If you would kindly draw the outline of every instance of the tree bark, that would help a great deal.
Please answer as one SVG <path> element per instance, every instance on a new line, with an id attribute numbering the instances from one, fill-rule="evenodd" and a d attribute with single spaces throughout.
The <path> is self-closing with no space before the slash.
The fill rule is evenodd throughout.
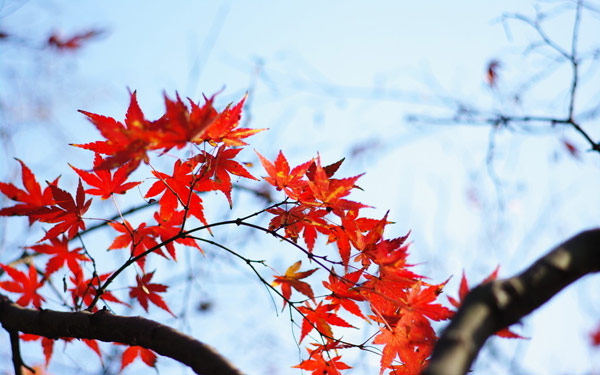
<path id="1" fill-rule="evenodd" d="M 0 295 L 0 322 L 7 331 L 18 331 L 56 339 L 63 337 L 94 339 L 107 342 L 115 342 L 143 347 L 187 365 L 198 374 L 207 375 L 241 375 L 242 373 L 209 346 L 172 328 L 151 320 L 137 316 L 131 317 L 114 315 L 106 310 L 101 310 L 95 313 L 83 312 L 64 312 L 49 310 L 35 310 L 22 307 L 10 301 L 6 296 Z"/>
<path id="2" fill-rule="evenodd" d="M 466 297 L 463 303 L 437 342 L 428 366 L 423 375 L 467 374 L 477 355 L 487 339 L 499 330 L 517 322 L 522 318 L 543 304 L 569 284 L 589 273 L 600 271 L 600 229 L 594 229 L 580 233 L 560 245 L 538 260 L 522 273 L 508 279 L 492 281 L 474 288 Z"/>

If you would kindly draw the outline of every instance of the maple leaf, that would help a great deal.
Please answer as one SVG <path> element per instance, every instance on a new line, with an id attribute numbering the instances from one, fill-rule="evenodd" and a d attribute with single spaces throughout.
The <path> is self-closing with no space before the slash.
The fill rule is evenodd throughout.
<path id="1" fill-rule="evenodd" d="M 332 272 L 329 276 L 329 281 L 322 281 L 324 287 L 330 290 L 333 293 L 325 298 L 335 305 L 339 305 L 349 312 L 357 316 L 367 320 L 360 310 L 359 306 L 353 301 L 362 301 L 366 299 L 360 292 L 357 286 L 358 281 L 365 269 L 359 269 L 359 270 L 349 273 L 343 276 L 338 276 Z"/>
<path id="2" fill-rule="evenodd" d="M 345 158 L 343 158 L 338 161 L 332 164 L 322 167 L 323 171 L 324 171 L 327 178 L 331 178 L 340 167 L 341 165 L 345 160 Z M 310 181 L 315 179 L 315 173 L 317 169 L 318 164 L 313 161 L 315 160 L 312 160 L 307 171 L 306 170 L 306 175 Z"/>
<path id="3" fill-rule="evenodd" d="M 12 200 L 21 203 L 10 207 L 0 209 L 0 216 L 11 216 L 15 215 L 24 216 L 28 216 L 30 226 L 38 219 L 30 214 L 37 211 L 42 207 L 54 205 L 55 203 L 50 186 L 46 187 L 43 192 L 33 173 L 22 160 L 16 159 L 21 165 L 22 184 L 25 190 L 22 190 L 11 184 L 0 182 L 0 192 Z M 58 177 L 51 185 L 55 185 L 58 181 Z"/>
<path id="4" fill-rule="evenodd" d="M 110 169 L 129 163 L 126 169 L 128 175 L 139 166 L 141 162 L 149 163 L 148 151 L 162 149 L 164 153 L 174 147 L 181 148 L 190 142 L 196 143 L 207 142 L 214 146 L 220 143 L 229 146 L 242 146 L 247 144 L 240 139 L 248 137 L 266 129 L 248 129 L 237 128 L 243 105 L 244 99 L 234 106 L 228 106 L 221 112 L 217 112 L 212 105 L 214 96 L 209 99 L 205 98 L 205 104 L 201 107 L 195 104 L 190 99 L 191 112 L 177 94 L 177 100 L 171 100 L 165 95 L 166 113 L 156 121 L 147 121 L 137 101 L 135 90 L 130 96 L 130 103 L 123 123 L 112 118 L 80 110 L 98 129 L 105 140 L 84 144 L 72 144 L 75 146 L 109 156 L 104 161 L 93 169 L 97 170 Z"/>
<path id="5" fill-rule="evenodd" d="M 338 248 L 339 253 L 343 264 L 345 268 L 347 268 L 350 260 L 351 249 L 350 240 L 346 232 L 344 227 L 336 225 L 331 225 L 329 228 L 329 234 L 327 243 L 335 242 Z"/>
<path id="6" fill-rule="evenodd" d="M 265 181 L 279 190 L 283 190 L 290 199 L 298 200 L 300 194 L 306 185 L 306 181 L 302 180 L 312 162 L 312 160 L 306 162 L 295 167 L 291 170 L 286 158 L 280 150 L 273 164 L 259 153 L 255 151 L 263 167 L 269 176 L 267 177 L 263 177 Z"/>
<path id="7" fill-rule="evenodd" d="M 329 233 L 328 228 L 329 226 L 323 218 L 328 212 L 322 209 L 318 210 L 310 208 L 306 212 L 306 207 L 300 206 L 295 206 L 288 210 L 278 207 L 267 210 L 267 212 L 277 215 L 270 220 L 269 227 L 270 230 L 276 230 L 283 227 L 285 232 L 285 237 L 291 239 L 295 243 L 302 232 L 303 238 L 308 248 L 309 252 L 313 251 L 318 231 L 322 233 Z"/>
<path id="8" fill-rule="evenodd" d="M 157 222 L 157 225 L 148 227 L 148 229 L 154 233 L 154 236 L 160 238 L 162 242 L 171 239 L 180 234 L 184 222 L 185 212 L 183 211 L 177 211 L 165 219 L 161 217 L 158 212 L 154 212 L 154 218 Z M 177 260 L 174 243 L 179 243 L 187 246 L 194 247 L 204 254 L 204 252 L 193 238 L 178 238 L 174 241 L 171 241 L 165 244 L 165 248 L 173 260 Z"/>
<path id="9" fill-rule="evenodd" d="M 101 30 L 91 30 L 79 33 L 67 38 L 61 36 L 56 33 L 51 34 L 47 41 L 48 45 L 61 50 L 76 50 L 82 47 L 82 43 L 90 39 L 94 38 L 103 33 Z"/>
<path id="10" fill-rule="evenodd" d="M 103 364 L 103 360 L 101 351 L 97 340 L 82 338 L 84 339 L 81 339 L 84 343 L 87 346 L 95 352 L 98 356 L 102 364 Z"/>
<path id="11" fill-rule="evenodd" d="M 406 306 L 406 299 L 407 293 L 416 280 L 395 277 L 394 275 L 381 275 L 377 276 L 365 274 L 366 281 L 360 286 L 361 293 L 368 300 L 371 309 L 375 315 L 368 316 L 376 322 L 390 326 L 395 326 L 401 317 L 402 308 Z"/>
<path id="12" fill-rule="evenodd" d="M 379 334 L 374 338 L 373 343 L 376 344 L 384 345 L 382 353 L 380 375 L 385 369 L 390 367 L 397 355 L 407 367 L 415 367 L 422 366 L 422 358 L 428 357 L 431 351 L 433 343 L 435 339 L 435 334 L 428 321 L 423 316 L 419 319 L 408 322 L 401 319 L 395 327 L 384 326 L 380 330 Z"/>
<path id="13" fill-rule="evenodd" d="M 193 160 L 184 162 L 178 159 L 174 163 L 172 176 L 155 171 L 152 172 L 159 180 L 154 183 L 147 192 L 145 198 L 151 198 L 163 193 L 159 201 L 160 210 L 159 215 L 162 220 L 169 220 L 171 216 L 175 213 L 179 205 L 183 206 L 187 211 L 187 216 L 192 215 L 198 219 L 205 225 L 208 225 L 203 212 L 202 199 L 193 191 L 203 184 L 202 178 L 207 179 L 203 176 L 199 176 L 192 173 L 196 163 Z"/>
<path id="14" fill-rule="evenodd" d="M 455 308 L 459 308 L 467 294 L 469 293 L 470 289 L 465 273 L 463 272 L 459 288 L 459 296 L 458 300 L 447 295 L 448 300 Z M 510 331 L 508 327 L 502 329 L 495 333 L 496 336 L 507 338 L 515 338 L 526 339 L 526 338 L 511 331 Z M 499 266 L 497 266 L 492 273 L 485 278 L 482 282 L 482 284 L 496 279 L 499 271 Z"/>
<path id="15" fill-rule="evenodd" d="M 213 107 L 214 95 L 209 98 L 204 97 L 205 103 L 201 106 L 195 104 L 192 100 L 188 98 L 191 108 L 191 112 L 176 92 L 176 100 L 171 100 L 165 93 L 164 98 L 166 111 L 164 116 L 157 120 L 158 127 L 164 130 L 161 141 L 167 152 L 172 147 L 182 148 L 188 142 L 202 143 L 203 139 L 201 137 L 204 133 L 207 127 L 211 125 L 218 115 L 218 111 Z"/>
<path id="16" fill-rule="evenodd" d="M 124 124 L 110 117 L 104 116 L 81 110 L 78 111 L 83 114 L 94 124 L 106 141 L 98 141 L 86 144 L 71 144 L 73 146 L 93 151 L 102 154 L 109 155 L 104 161 L 94 168 L 95 170 L 102 169 L 111 169 L 128 163 L 127 173 L 129 174 L 138 167 L 141 161 L 148 162 L 149 159 L 147 154 L 148 150 L 152 149 L 151 140 L 156 141 L 156 132 L 152 133 L 151 124 L 144 117 L 137 101 L 135 90 L 130 96 L 130 103 L 127 112 Z"/>
<path id="17" fill-rule="evenodd" d="M 80 229 L 84 230 L 86 226 L 81 216 L 89 209 L 92 199 L 85 201 L 85 194 L 80 178 L 75 199 L 73 199 L 72 195 L 53 184 L 49 184 L 55 204 L 49 207 L 44 207 L 38 210 L 32 215 L 41 221 L 47 223 L 58 223 L 47 231 L 45 236 L 38 242 L 57 237 L 63 233 L 67 233 L 67 238 L 72 239 Z"/>
<path id="18" fill-rule="evenodd" d="M 436 321 L 449 319 L 453 315 L 452 311 L 438 303 L 433 303 L 441 293 L 443 288 L 448 281 L 435 285 L 430 285 L 424 288 L 423 287 L 423 282 L 419 281 L 412 285 L 405 297 L 405 307 L 404 305 L 401 312 L 406 320 L 414 319 L 416 320 L 420 320 L 421 316 Z"/>
<path id="19" fill-rule="evenodd" d="M 303 203 L 309 205 L 325 206 L 330 209 L 335 213 L 339 215 L 339 211 L 350 210 L 357 210 L 368 206 L 360 203 L 347 200 L 342 198 L 350 194 L 350 191 L 356 187 L 355 183 L 363 174 L 348 178 L 340 179 L 331 179 L 326 170 L 321 165 L 319 157 L 313 163 L 315 172 L 311 174 L 312 178 L 309 177 L 307 183 L 310 190 L 310 194 L 307 192 L 301 196 L 299 200 Z"/>
<path id="20" fill-rule="evenodd" d="M 412 356 L 411 360 L 406 362 L 399 365 L 393 365 L 389 366 L 390 371 L 387 375 L 416 375 L 421 374 L 428 364 L 428 358 L 430 354 L 430 350 L 416 350 L 410 355 Z"/>
<path id="21" fill-rule="evenodd" d="M 155 232 L 152 227 L 147 227 L 145 223 L 141 223 L 135 230 L 127 220 L 123 223 L 108 223 L 111 227 L 122 234 L 116 237 L 108 248 L 108 250 L 112 250 L 124 248 L 130 246 L 130 258 L 136 257 L 141 254 L 150 249 L 158 246 L 158 244 L 154 238 Z M 136 260 L 138 264 L 143 270 L 145 265 L 145 257 L 142 257 Z M 158 248 L 153 252 L 164 257 L 166 257 L 160 248 Z"/>
<path id="22" fill-rule="evenodd" d="M 341 356 L 339 356 L 324 358 L 322 351 L 312 351 L 307 348 L 310 354 L 310 358 L 302 361 L 301 363 L 292 367 L 310 371 L 312 375 L 341 375 L 340 370 L 350 369 L 352 367 L 340 361 Z"/>
<path id="23" fill-rule="evenodd" d="M 486 80 L 489 86 L 493 88 L 497 86 L 498 75 L 498 71 L 501 67 L 501 63 L 499 60 L 493 59 L 488 62 L 486 70 Z"/>
<path id="24" fill-rule="evenodd" d="M 231 209 L 232 205 L 231 191 L 233 187 L 231 181 L 230 173 L 247 179 L 259 180 L 254 177 L 239 163 L 233 160 L 242 149 L 240 148 L 235 149 L 231 148 L 227 149 L 224 144 L 218 148 L 216 155 L 214 156 L 204 150 L 198 155 L 192 158 L 195 162 L 203 164 L 199 175 L 213 180 L 213 189 L 222 191 L 227 198 Z"/>
<path id="25" fill-rule="evenodd" d="M 384 279 L 393 279 L 397 281 L 402 280 L 412 285 L 411 283 L 424 277 L 407 269 L 413 265 L 407 263 L 408 252 L 409 244 L 405 243 L 410 233 L 410 232 L 404 236 L 392 239 L 382 239 L 374 245 L 369 246 L 358 255 L 355 259 L 361 261 L 364 267 L 374 263 L 378 265 L 380 277 Z"/>
<path id="26" fill-rule="evenodd" d="M 129 171 L 129 165 L 127 164 L 120 167 L 113 173 L 104 169 L 96 169 L 92 172 L 88 172 L 77 168 L 69 164 L 69 165 L 87 184 L 95 188 L 85 190 L 86 193 L 93 195 L 101 196 L 102 199 L 107 199 L 113 194 L 125 194 L 126 191 L 140 184 L 142 182 L 125 182 L 127 179 Z M 101 166 L 104 160 L 97 152 L 94 159 L 94 168 Z"/>
<path id="27" fill-rule="evenodd" d="M 89 306 L 92 302 L 97 294 L 101 283 L 110 277 L 110 273 L 99 275 L 95 275 L 88 279 L 84 279 L 83 270 L 79 270 L 72 275 L 69 279 L 73 286 L 67 290 L 71 293 L 72 301 L 75 306 L 79 306 L 84 305 Z M 127 306 L 127 304 L 121 301 L 113 295 L 111 291 L 104 290 L 102 294 L 102 300 L 112 302 L 119 303 Z M 94 312 L 98 310 L 97 306 L 94 306 L 93 310 Z"/>
<path id="28" fill-rule="evenodd" d="M 561 141 L 562 144 L 569 153 L 571 157 L 572 157 L 577 160 L 581 160 L 581 154 L 579 149 L 574 143 L 570 141 L 565 138 L 562 138 Z"/>
<path id="29" fill-rule="evenodd" d="M 33 264 L 29 264 L 29 272 L 26 274 L 7 265 L 0 264 L 0 266 L 8 275 L 12 280 L 0 282 L 0 288 L 10 292 L 23 295 L 15 302 L 23 307 L 27 307 L 30 303 L 37 308 L 41 308 L 41 303 L 45 301 L 45 298 L 38 294 L 38 290 L 43 284 L 45 280 L 38 280 L 38 274 Z"/>
<path id="30" fill-rule="evenodd" d="M 291 288 L 293 288 L 299 292 L 314 300 L 314 294 L 310 284 L 299 280 L 301 280 L 311 275 L 319 269 L 317 268 L 306 271 L 298 272 L 303 261 L 297 261 L 287 269 L 283 276 L 275 276 L 275 279 L 272 283 L 273 286 L 277 286 L 281 285 L 282 293 L 284 298 L 283 307 L 285 307 L 287 302 L 291 296 Z"/>
<path id="31" fill-rule="evenodd" d="M 197 139 L 194 139 L 194 142 L 207 141 L 213 146 L 218 143 L 222 143 L 228 146 L 243 146 L 248 144 L 241 140 L 266 129 L 237 128 L 239 124 L 244 103 L 248 96 L 247 94 L 234 106 L 229 105 L 223 110 Z"/>
<path id="32" fill-rule="evenodd" d="M 299 306 L 298 309 L 304 316 L 301 329 L 300 343 L 315 327 L 318 332 L 329 340 L 333 337 L 331 325 L 353 328 L 354 327 L 341 318 L 335 313 L 330 311 L 335 310 L 339 307 L 333 304 L 323 304 L 321 301 L 313 310 L 307 302 L 307 306 Z"/>
<path id="33" fill-rule="evenodd" d="M 595 347 L 600 347 L 600 326 L 599 326 L 591 332 L 589 336 L 591 343 L 592 346 Z"/>
<path id="34" fill-rule="evenodd" d="M 80 262 L 91 260 L 84 254 L 80 253 L 83 248 L 77 248 L 69 251 L 69 241 L 64 235 L 60 238 L 58 237 L 50 239 L 50 244 L 41 244 L 27 247 L 42 254 L 53 255 L 46 264 L 45 273 L 46 278 L 66 264 L 71 271 L 74 274 L 81 270 Z"/>
<path id="35" fill-rule="evenodd" d="M 48 367 L 50 361 L 53 353 L 53 347 L 56 340 L 42 336 L 40 336 L 33 334 L 20 334 L 20 338 L 25 341 L 36 341 L 40 340 L 45 358 L 45 366 Z M 103 363 L 102 355 L 97 341 L 90 339 L 81 339 L 83 342 L 97 354 Z M 66 342 L 72 342 L 74 338 L 70 337 L 62 337 L 60 339 Z"/>
<path id="36" fill-rule="evenodd" d="M 19 335 L 20 339 L 27 341 L 40 341 L 45 359 L 45 366 L 48 367 L 53 353 L 53 346 L 55 340 L 45 337 L 32 334 L 26 334 L 24 333 Z"/>
<path id="37" fill-rule="evenodd" d="M 166 292 L 168 288 L 166 285 L 151 283 L 150 282 L 154 274 L 154 271 L 141 276 L 136 274 L 136 279 L 137 285 L 134 287 L 130 287 L 129 297 L 137 299 L 146 312 L 148 312 L 148 300 L 162 309 L 168 312 L 175 317 L 175 315 L 169 308 L 161 296 L 156 293 Z"/>
<path id="38" fill-rule="evenodd" d="M 152 351 L 148 349 L 144 348 L 140 346 L 131 346 L 122 353 L 121 364 L 120 370 L 122 370 L 130 364 L 137 358 L 140 357 L 144 363 L 150 367 L 155 367 L 156 362 L 157 358 L 156 354 Z"/>

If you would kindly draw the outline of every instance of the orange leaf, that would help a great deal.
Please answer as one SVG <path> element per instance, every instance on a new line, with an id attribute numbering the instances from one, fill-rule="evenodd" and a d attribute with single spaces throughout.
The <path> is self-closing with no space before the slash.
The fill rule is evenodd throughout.
<path id="1" fill-rule="evenodd" d="M 291 288 L 292 288 L 312 299 L 314 299 L 314 294 L 310 285 L 307 283 L 299 280 L 309 276 L 315 272 L 317 268 L 306 271 L 296 272 L 301 268 L 302 261 L 297 261 L 286 270 L 284 276 L 275 276 L 275 279 L 272 283 L 273 286 L 281 285 L 284 300 L 283 307 L 285 307 L 287 302 L 291 296 Z"/>

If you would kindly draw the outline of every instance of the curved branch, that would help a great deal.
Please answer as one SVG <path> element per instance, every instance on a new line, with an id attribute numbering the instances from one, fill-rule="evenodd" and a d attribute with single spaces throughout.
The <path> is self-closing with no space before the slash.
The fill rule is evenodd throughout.
<path id="1" fill-rule="evenodd" d="M 172 328 L 154 321 L 137 316 L 133 317 L 117 316 L 103 309 L 94 314 L 86 311 L 76 312 L 62 312 L 51 310 L 36 310 L 24 308 L 10 301 L 6 296 L 0 295 L 0 322 L 4 328 L 10 331 L 18 331 L 56 339 L 62 337 L 93 339 L 108 342 L 115 342 L 131 345 L 135 345 L 150 349 L 161 355 L 168 357 L 187 365 L 198 374 L 207 375 L 241 375 L 242 373 L 209 346 Z"/>
<path id="2" fill-rule="evenodd" d="M 516 322 L 543 304 L 569 284 L 589 273 L 600 271 L 600 229 L 593 229 L 581 233 L 566 241 L 538 260 L 522 273 L 511 278 L 495 281 L 478 286 L 469 293 L 458 311 L 437 342 L 428 367 L 422 374 L 429 375 L 452 374 L 466 374 L 486 340 L 497 331 Z"/>

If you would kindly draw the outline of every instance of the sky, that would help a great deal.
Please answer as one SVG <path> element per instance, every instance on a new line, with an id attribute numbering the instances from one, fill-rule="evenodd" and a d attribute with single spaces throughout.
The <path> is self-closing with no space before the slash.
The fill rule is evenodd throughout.
<path id="1" fill-rule="evenodd" d="M 14 44 L 0 45 L 0 64 L 6 84 L 0 88 L 4 124 L 12 124 L 0 160 L 0 176 L 15 177 L 17 156 L 48 179 L 62 174 L 65 184 L 76 179 L 68 170 L 67 161 L 84 164 L 90 156 L 65 144 L 89 142 L 98 135 L 77 109 L 123 118 L 129 99 L 128 90 L 136 90 L 140 104 L 149 118 L 157 118 L 163 110 L 163 93 L 199 100 L 218 91 L 218 106 L 239 101 L 247 91 L 250 98 L 243 121 L 253 127 L 270 129 L 256 136 L 251 147 L 272 159 L 281 148 L 295 165 L 318 154 L 328 163 L 347 157 L 341 172 L 349 176 L 364 172 L 358 199 L 375 207 L 369 214 L 380 218 L 388 209 L 394 224 L 389 237 L 412 233 L 412 260 L 439 283 L 452 276 L 445 292 L 455 297 L 463 269 L 473 284 L 501 265 L 500 277 L 516 274 L 550 248 L 583 229 L 598 226 L 600 215 L 589 209 L 598 205 L 598 155 L 584 152 L 585 144 L 573 131 L 537 126 L 533 131 L 490 131 L 490 126 L 465 126 L 450 122 L 407 121 L 411 114 L 445 119 L 459 102 L 494 112 L 552 114 L 564 109 L 570 72 L 558 66 L 515 106 L 510 94 L 548 61 L 550 51 L 526 48 L 536 35 L 518 21 L 501 22 L 503 13 L 533 15 L 535 7 L 560 9 L 558 2 L 502 1 L 403 2 L 397 1 L 170 1 L 6 1 L 0 2 L 0 28 L 34 41 L 29 49 Z M 191 292 L 182 287 L 177 296 L 189 294 L 194 301 L 211 301 L 215 309 L 188 321 L 163 320 L 210 343 L 249 373 L 287 374 L 300 359 L 288 316 L 281 314 L 249 272 L 229 259 L 210 258 L 215 263 L 199 262 L 189 254 L 189 269 L 200 273 Z M 599 278 L 590 277 L 566 291 L 515 329 L 532 339 L 518 342 L 493 340 L 476 365 L 480 372 L 502 374 L 518 369 L 534 374 L 584 373 L 600 366 L 600 358 L 589 349 L 587 335 L 600 311 L 600 302 L 591 298 Z M 240 237 L 233 230 L 222 233 L 225 242 L 247 246 L 248 254 L 269 255 L 275 269 L 284 269 L 298 256 L 258 236 Z M 40 47 L 49 33 L 73 34 L 93 28 L 104 32 L 75 53 L 58 53 Z M 580 98 L 582 107 L 597 100 L 598 69 L 585 65 Z M 549 23 L 548 34 L 568 46 L 572 12 Z M 597 15 L 585 16 L 579 41 L 587 47 L 599 30 Z M 376 373 L 378 358 L 358 355 L 350 364 L 357 368 L 353 373 Z M 485 68 L 493 58 L 502 61 L 497 89 L 491 89 L 485 82 Z M 58 358 L 57 372 L 67 373 L 77 366 L 69 355 Z M 567 139 L 582 150 L 579 160 L 569 155 L 561 141 Z M 261 203 L 240 193 L 240 208 L 231 215 Z M 160 373 L 182 373 L 180 368 L 165 360 Z M 250 148 L 243 156 L 258 164 Z M 145 373 L 142 366 L 129 369 L 127 373 Z M 15 258 L 4 250 L 0 261 Z M 3 242 L 17 247 L 14 239 Z"/>

